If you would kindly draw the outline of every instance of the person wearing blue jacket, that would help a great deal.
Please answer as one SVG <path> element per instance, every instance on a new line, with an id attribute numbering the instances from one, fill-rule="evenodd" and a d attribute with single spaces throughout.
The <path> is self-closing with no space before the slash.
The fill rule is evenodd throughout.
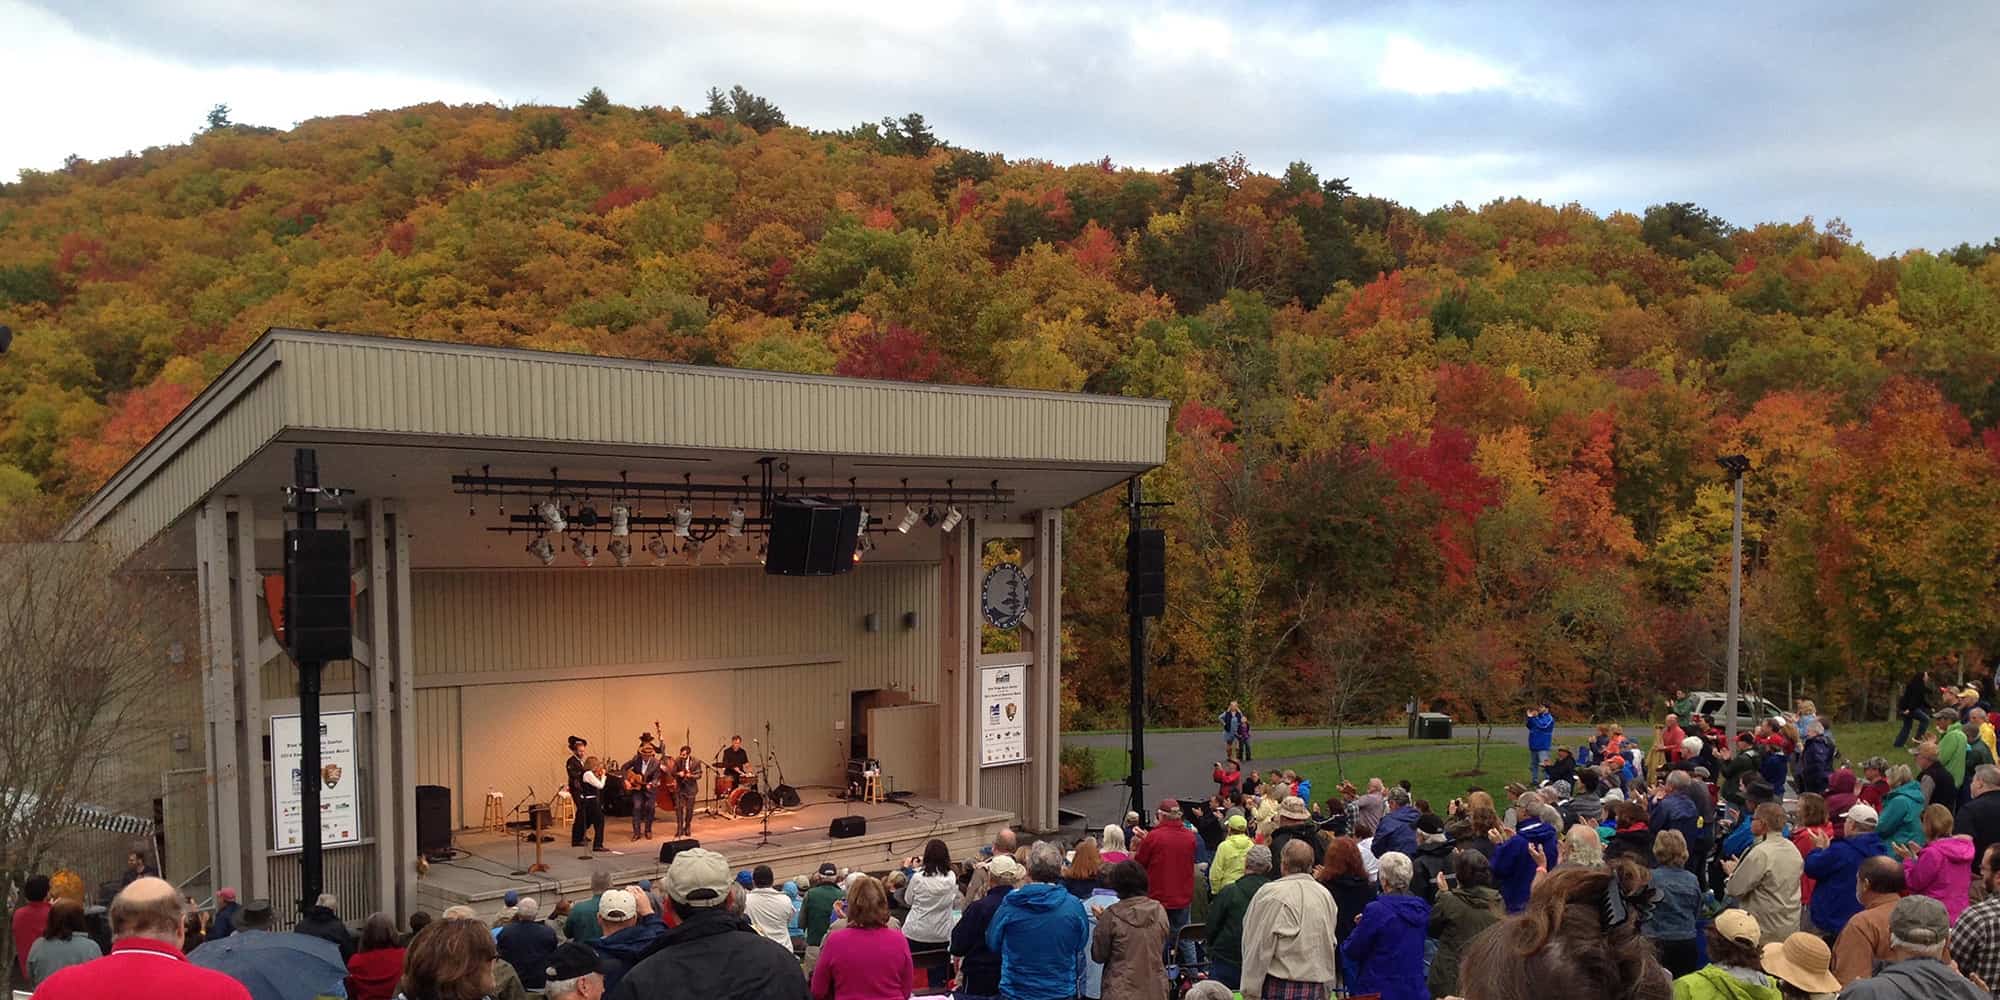
<path id="1" fill-rule="evenodd" d="M 1089 922 L 1081 902 L 1061 884 L 1063 853 L 1048 841 L 1038 841 L 1030 850 L 1028 869 L 1029 883 L 1005 895 L 985 934 L 987 947 L 1001 956 L 1000 994 L 1010 1000 L 1067 1000 L 1077 995 L 1084 950 L 1089 944 Z"/>
<path id="2" fill-rule="evenodd" d="M 1411 802 L 1409 791 L 1399 786 L 1388 789 L 1386 797 L 1390 810 L 1378 823 L 1371 849 L 1378 857 L 1391 852 L 1399 852 L 1408 857 L 1414 857 L 1417 851 L 1416 825 L 1423 815 Z"/>
<path id="3" fill-rule="evenodd" d="M 1857 802 L 1847 810 L 1843 838 L 1827 841 L 1823 834 L 1814 834 L 1815 849 L 1804 857 L 1803 873 L 1815 881 L 1816 887 L 1809 904 L 1809 911 L 1814 928 L 1825 935 L 1836 936 L 1863 907 L 1854 888 L 1862 865 L 1870 858 L 1894 856 L 1891 850 L 1877 834 L 1878 813 L 1865 803 Z"/>
<path id="4" fill-rule="evenodd" d="M 1528 731 L 1528 744 L 1530 755 L 1530 785 L 1537 785 L 1541 782 L 1544 767 L 1551 755 L 1555 721 L 1547 703 L 1540 703 L 1526 714 L 1526 723 Z"/>
<path id="5" fill-rule="evenodd" d="M 965 907 L 952 931 L 950 949 L 952 955 L 960 959 L 960 987 L 955 995 L 963 1000 L 987 1000 L 1000 997 L 1001 954 L 987 946 L 986 933 L 1002 902 L 1025 876 L 1025 871 L 1010 855 L 997 854 L 987 863 L 989 882 L 986 894 Z"/>
<path id="6" fill-rule="evenodd" d="M 1558 862 L 1558 835 L 1555 828 L 1561 818 L 1534 793 L 1523 794 L 1517 805 L 1519 818 L 1513 836 L 1501 839 L 1502 831 L 1496 830 L 1488 834 L 1498 842 L 1490 864 L 1508 914 L 1521 913 L 1526 908 L 1536 873 L 1554 867 Z M 1538 862 L 1529 849 L 1531 845 L 1539 847 L 1542 857 Z"/>
<path id="7" fill-rule="evenodd" d="M 1366 906 L 1348 937 L 1340 945 L 1343 958 L 1357 971 L 1350 989 L 1352 995 L 1380 994 L 1381 1000 L 1429 1000 L 1424 961 L 1431 905 L 1409 892 L 1414 865 L 1409 857 L 1394 851 L 1380 857 L 1379 877 L 1383 894 Z"/>

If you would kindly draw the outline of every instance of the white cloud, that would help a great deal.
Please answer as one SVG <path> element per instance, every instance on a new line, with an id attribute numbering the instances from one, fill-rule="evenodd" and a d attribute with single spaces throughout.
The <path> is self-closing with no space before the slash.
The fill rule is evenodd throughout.
<path id="1" fill-rule="evenodd" d="M 1384 89 L 1423 96 L 1515 89 L 1512 75 L 1507 71 L 1473 54 L 1425 44 L 1406 35 L 1394 34 L 1386 40 L 1376 74 L 1376 84 Z"/>

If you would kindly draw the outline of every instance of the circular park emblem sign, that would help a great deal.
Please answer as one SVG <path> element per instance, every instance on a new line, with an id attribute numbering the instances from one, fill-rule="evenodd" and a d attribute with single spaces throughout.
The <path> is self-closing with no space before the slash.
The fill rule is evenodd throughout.
<path id="1" fill-rule="evenodd" d="M 1001 563 L 988 571 L 983 580 L 981 592 L 982 611 L 986 623 L 1003 630 L 1011 630 L 1019 626 L 1029 609 L 1029 589 L 1027 577 L 1016 563 Z"/>

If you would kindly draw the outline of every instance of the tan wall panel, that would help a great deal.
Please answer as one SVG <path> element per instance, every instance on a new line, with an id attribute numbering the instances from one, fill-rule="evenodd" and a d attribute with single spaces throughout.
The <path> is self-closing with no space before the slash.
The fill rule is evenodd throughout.
<path id="1" fill-rule="evenodd" d="M 454 806 L 461 800 L 482 802 L 489 790 L 500 790 L 511 805 L 532 788 L 537 799 L 544 800 L 565 785 L 565 740 L 570 735 L 578 735 L 597 743 L 604 742 L 605 688 L 601 680 L 535 684 L 508 684 L 467 688 L 461 691 L 463 722 L 462 785 L 453 789 Z"/>
<path id="2" fill-rule="evenodd" d="M 415 740 L 415 779 L 418 784 L 435 784 L 453 788 L 453 821 L 455 826 L 465 826 L 465 806 L 457 789 L 461 788 L 460 770 L 462 741 L 460 730 L 460 689 L 455 688 L 419 688 L 414 693 L 413 729 Z"/>
<path id="3" fill-rule="evenodd" d="M 737 731 L 734 687 L 728 672 L 716 671 L 640 678 L 616 678 L 597 681 L 604 688 L 605 718 L 598 728 L 586 735 L 621 762 L 636 756 L 639 734 L 652 731 L 656 720 L 662 724 L 666 751 L 671 756 L 683 742 L 693 747 L 693 754 L 704 761 L 713 760 L 717 751 Z M 746 746 L 753 734 L 745 732 Z"/>
<path id="4" fill-rule="evenodd" d="M 931 564 L 874 565 L 841 577 L 812 579 L 770 577 L 754 564 L 746 567 L 591 569 L 561 571 L 416 573 L 413 580 L 414 668 L 420 684 L 425 677 L 638 664 L 670 665 L 690 661 L 830 655 L 850 665 L 869 687 L 913 686 L 913 697 L 929 701 L 937 651 L 938 566 Z M 879 616 L 880 632 L 865 632 L 862 620 L 871 611 Z M 914 611 L 918 627 L 903 629 L 902 614 Z"/>
<path id="5" fill-rule="evenodd" d="M 877 687 L 846 664 L 818 664 L 802 666 L 733 671 L 739 717 L 748 738 L 761 738 L 765 722 L 770 724 L 770 746 L 776 753 L 785 781 L 795 786 L 840 784 L 847 751 L 847 732 L 834 727 L 848 720 L 851 691 Z"/>
<path id="6" fill-rule="evenodd" d="M 890 777 L 892 789 L 930 797 L 938 796 L 942 769 L 940 737 L 941 709 L 933 703 L 870 709 L 871 755 L 881 761 L 884 773 Z"/>

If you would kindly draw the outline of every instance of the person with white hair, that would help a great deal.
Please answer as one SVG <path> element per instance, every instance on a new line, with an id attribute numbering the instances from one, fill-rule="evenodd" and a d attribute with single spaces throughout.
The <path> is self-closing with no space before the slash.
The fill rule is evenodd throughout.
<path id="1" fill-rule="evenodd" d="M 1026 875 L 1025 870 L 1008 855 L 999 855 L 989 863 L 989 887 L 986 893 L 964 908 L 952 930 L 951 954 L 960 960 L 960 987 L 957 995 L 964 1000 L 988 1000 L 999 997 L 1002 968 L 1001 952 L 987 945 L 986 932 L 1005 897 L 1015 889 Z"/>
<path id="2" fill-rule="evenodd" d="M 1114 823 L 1104 827 L 1100 841 L 1100 857 L 1105 864 L 1113 864 L 1127 859 L 1131 856 L 1127 853 L 1127 839 L 1123 828 Z"/>
<path id="3" fill-rule="evenodd" d="M 1517 825 L 1514 830 L 1494 829 L 1488 836 L 1497 844 L 1490 865 L 1509 914 L 1518 913 L 1525 909 L 1535 878 L 1560 861 L 1559 833 L 1560 815 L 1531 792 L 1522 794 L 1516 801 Z"/>
<path id="4" fill-rule="evenodd" d="M 563 944 L 552 954 L 543 969 L 545 984 L 543 990 L 544 1000 L 602 1000 L 606 993 L 605 982 L 601 967 L 603 961 L 588 944 L 578 941 L 570 941 Z"/>
<path id="5" fill-rule="evenodd" d="M 1825 794 L 1835 765 L 1835 750 L 1832 740 L 1826 734 L 1823 723 L 1815 717 L 1802 723 L 1800 728 L 1803 738 L 1799 756 L 1799 789 L 1801 793 Z"/>
<path id="6" fill-rule="evenodd" d="M 513 967 L 527 990 L 539 990 L 545 985 L 545 969 L 559 942 L 555 930 L 540 920 L 539 903 L 535 897 L 525 896 L 519 899 L 512 920 L 499 932 L 496 942 L 499 957 Z"/>
<path id="7" fill-rule="evenodd" d="M 1413 861 L 1402 852 L 1392 851 L 1381 855 L 1379 877 L 1382 894 L 1364 909 L 1354 929 L 1340 945 L 1342 956 L 1357 973 L 1349 988 L 1351 995 L 1379 994 L 1385 1000 L 1427 1000 L 1429 995 L 1424 966 L 1425 949 L 1431 906 L 1411 891 Z"/>
<path id="8" fill-rule="evenodd" d="M 1063 854 L 1052 842 L 1038 841 L 1030 849 L 1027 870 L 1030 882 L 1004 896 L 985 933 L 987 947 L 1001 956 L 1000 994 L 1013 1000 L 1066 1000 L 1076 994 L 1083 950 L 1089 943 L 1089 922 L 1081 903 L 1061 885 Z"/>
<path id="9" fill-rule="evenodd" d="M 1279 862 L 1283 877 L 1258 889 L 1244 920 L 1241 992 L 1245 1000 L 1260 1000 L 1264 997 L 1325 996 L 1338 978 L 1336 968 L 1335 908 L 1330 893 L 1313 879 L 1312 850 L 1301 841 L 1288 844 Z"/>

